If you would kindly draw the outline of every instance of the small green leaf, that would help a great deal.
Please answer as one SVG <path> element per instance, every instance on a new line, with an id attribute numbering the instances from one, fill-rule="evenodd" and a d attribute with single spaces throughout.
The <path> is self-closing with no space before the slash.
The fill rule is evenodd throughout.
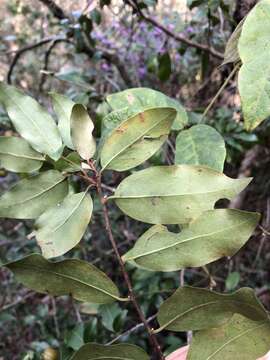
<path id="1" fill-rule="evenodd" d="M 262 322 L 252 321 L 240 315 L 234 315 L 232 319 L 222 327 L 214 328 L 210 330 L 205 330 L 196 332 L 193 338 L 190 349 L 188 353 L 187 360 L 230 360 L 234 359 L 241 360 L 255 360 L 266 354 L 269 350 L 270 326 L 269 320 L 263 321 Z"/>
<path id="2" fill-rule="evenodd" d="M 83 159 L 88 160 L 94 156 L 96 149 L 96 143 L 94 138 L 92 134 L 94 127 L 94 125 L 86 109 L 83 105 L 79 104 L 75 104 L 72 109 L 71 118 L 71 135 L 72 141 L 76 149 L 79 154 Z"/>
<path id="3" fill-rule="evenodd" d="M 65 337 L 65 341 L 64 341 L 67 346 L 75 351 L 79 350 L 82 345 L 83 347 L 84 343 L 84 324 L 82 323 L 78 323 Z"/>
<path id="4" fill-rule="evenodd" d="M 110 169 L 119 171 L 123 171 L 135 167 L 148 159 L 160 148 L 167 138 L 169 132 L 173 121 L 176 115 L 176 111 L 172 108 L 155 108 L 153 109 L 149 109 L 143 112 L 139 113 L 123 122 L 107 137 L 101 151 L 101 164 L 103 169 Z"/>
<path id="5" fill-rule="evenodd" d="M 8 218 L 30 219 L 39 217 L 42 213 L 50 207 L 55 205 L 62 201 L 68 192 L 68 184 L 64 177 L 57 170 L 50 170 L 35 176 L 24 179 L 15 184 L 12 188 L 0 197 L 0 216 Z"/>
<path id="6" fill-rule="evenodd" d="M 228 275 L 228 276 L 225 283 L 227 292 L 228 291 L 231 291 L 235 289 L 239 283 L 240 279 L 240 274 L 237 272 L 233 272 Z"/>
<path id="7" fill-rule="evenodd" d="M 110 304 L 105 304 L 100 306 L 99 309 L 99 314 L 101 315 L 103 327 L 104 325 L 108 330 L 113 332 L 115 331 L 114 326 L 114 322 L 118 316 L 122 314 L 122 310 L 118 304 L 117 303 L 114 303 Z"/>
<path id="8" fill-rule="evenodd" d="M 21 259 L 4 265 L 13 272 L 17 280 L 21 282 L 27 287 L 41 293 L 48 293 L 55 296 L 68 295 L 72 295 L 74 299 L 85 302 L 101 303 L 109 303 L 120 299 L 118 289 L 110 279 L 102 272 L 91 264 L 87 262 L 76 259 L 69 259 L 57 262 L 52 262 L 48 261 L 38 254 L 33 254 Z"/>
<path id="9" fill-rule="evenodd" d="M 10 137 L 0 136 L 0 166 L 10 171 L 17 172 L 26 173 L 30 173 L 38 170 L 42 165 L 45 159 L 41 154 L 32 149 L 28 143 L 24 139 L 16 137 Z"/>
<path id="10" fill-rule="evenodd" d="M 238 44 L 241 34 L 245 18 L 243 18 L 238 24 L 234 31 L 231 35 L 226 45 L 224 56 L 224 60 L 222 64 L 223 65 L 230 63 L 234 63 L 239 61 L 240 59 L 239 53 L 238 50 Z"/>
<path id="11" fill-rule="evenodd" d="M 115 195 L 109 198 L 115 200 L 119 208 L 129 216 L 141 221 L 154 224 L 180 224 L 187 223 L 198 216 L 203 212 L 207 210 L 213 209 L 216 201 L 222 198 L 232 199 L 249 184 L 251 178 L 232 179 L 212 169 L 200 166 L 182 165 L 176 166 L 158 166 L 139 171 L 129 176 L 122 181 L 116 190 Z"/>
<path id="12" fill-rule="evenodd" d="M 109 360 L 115 359 L 120 360 L 149 360 L 149 356 L 145 352 L 144 350 L 136 346 L 128 344 L 121 344 L 106 346 L 101 345 L 93 343 L 86 344 L 73 355 L 70 360 L 96 360 L 100 359 Z"/>
<path id="13" fill-rule="evenodd" d="M 77 172 L 82 170 L 81 165 L 81 159 L 78 153 L 76 152 L 72 152 L 65 157 L 63 156 L 56 162 L 54 164 L 55 169 L 62 172 Z"/>
<path id="14" fill-rule="evenodd" d="M 137 265 L 149 270 L 160 271 L 174 271 L 190 267 L 197 267 L 205 265 L 218 259 L 225 256 L 232 256 L 246 243 L 257 225 L 259 218 L 259 214 L 231 209 L 218 209 L 204 212 L 187 226 L 178 234 L 173 233 L 168 231 L 166 227 L 160 225 L 156 225 L 152 227 L 140 237 L 133 248 L 122 257 L 126 261 L 131 261 Z"/>
<path id="15" fill-rule="evenodd" d="M 7 85 L 0 81 L 0 101 L 6 109 L 11 121 L 18 132 L 34 149 L 41 153 L 46 154 L 55 160 L 58 160 L 62 152 L 62 141 L 57 127 L 53 119 L 46 110 L 42 107 L 31 97 L 26 95 L 21 91 L 13 86 Z"/>
<path id="16" fill-rule="evenodd" d="M 75 103 L 67 97 L 56 93 L 49 93 L 52 98 L 54 110 L 58 118 L 58 128 L 62 137 L 64 144 L 69 148 L 74 150 L 74 146 L 71 139 L 71 128 L 70 121 L 73 105 L 74 107 Z"/>
<path id="17" fill-rule="evenodd" d="M 269 62 L 270 50 L 269 36 L 270 30 L 270 0 L 260 0 L 257 4 L 250 12 L 247 16 L 243 26 L 239 42 L 238 50 L 243 64 L 240 70 L 238 79 L 245 124 L 246 129 L 251 131 L 255 128 L 265 119 L 270 115 L 270 66 Z"/>
<path id="18" fill-rule="evenodd" d="M 134 114 L 144 111 L 150 108 L 167 107 L 174 108 L 177 112 L 175 120 L 172 126 L 172 130 L 180 130 L 187 124 L 188 120 L 187 114 L 185 110 L 181 104 L 177 100 L 173 99 L 158 91 L 152 89 L 146 88 L 140 87 L 142 88 L 134 88 L 126 90 L 113 94 L 107 96 L 107 101 L 113 110 L 119 110 L 123 108 L 127 108 Z"/>
<path id="19" fill-rule="evenodd" d="M 186 286 L 180 288 L 161 305 L 158 314 L 158 321 L 160 325 L 158 332 L 164 329 L 172 331 L 179 331 L 198 330 L 217 327 L 222 325 L 231 319 L 232 316 L 236 313 L 255 321 L 267 320 L 268 316 L 262 305 L 258 300 L 253 290 L 249 288 L 243 288 L 231 294 L 222 294 L 205 289 Z"/>
<path id="20" fill-rule="evenodd" d="M 178 164 L 203 165 L 207 166 L 221 172 L 223 171 L 224 163 L 226 156 L 226 152 L 225 143 L 221 135 L 213 128 L 207 125 L 196 125 L 187 130 L 181 131 L 178 135 L 176 139 L 176 146 L 175 163 Z"/>
<path id="21" fill-rule="evenodd" d="M 62 203 L 50 208 L 41 215 L 37 220 L 35 225 L 37 230 L 35 232 L 36 237 L 42 251 L 43 256 L 46 258 L 56 257 L 64 254 L 73 248 L 79 243 L 85 232 L 91 218 L 93 207 L 92 198 L 85 192 L 80 192 L 82 193 L 72 194 L 67 196 Z"/>

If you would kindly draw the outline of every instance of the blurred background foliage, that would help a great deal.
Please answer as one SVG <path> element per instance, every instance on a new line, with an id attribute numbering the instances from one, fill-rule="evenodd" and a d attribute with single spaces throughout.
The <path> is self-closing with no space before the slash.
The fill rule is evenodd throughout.
<path id="1" fill-rule="evenodd" d="M 202 269 L 187 269 L 179 273 L 153 273 L 130 267 L 135 291 L 146 315 L 155 327 L 155 316 L 158 306 L 177 287 L 185 283 L 230 292 L 241 286 L 252 286 L 268 309 L 270 304 L 269 288 L 270 247 L 269 243 L 270 211 L 270 120 L 266 121 L 252 133 L 246 132 L 243 127 L 239 95 L 237 91 L 236 77 L 232 79 L 207 116 L 202 118 L 202 113 L 231 71 L 234 65 L 221 66 L 225 45 L 233 30 L 256 2 L 251 0 L 137 0 L 102 0 L 98 1 L 42 0 L 0 0 L 0 78 L 22 88 L 50 109 L 47 92 L 56 91 L 86 105 L 95 122 L 96 137 L 100 137 L 102 118 L 107 112 L 105 95 L 132 87 L 148 87 L 159 90 L 181 102 L 188 109 L 189 126 L 203 121 L 217 129 L 225 139 L 227 149 L 226 174 L 233 177 L 254 176 L 254 181 L 245 192 L 227 206 L 262 212 L 262 221 L 249 243 L 232 259 L 224 259 L 208 266 L 207 272 Z M 0 360 L 39 359 L 50 354 L 48 347 L 59 349 L 62 359 L 66 359 L 85 342 L 93 341 L 105 344 L 116 341 L 130 341 L 147 349 L 146 336 L 131 308 L 122 310 L 118 304 L 99 306 L 92 304 L 78 304 L 68 297 L 53 298 L 49 296 L 36 294 L 18 285 L 7 270 L 0 270 Z M 121 276 L 103 229 L 98 201 L 95 205 L 95 213 L 86 235 L 79 245 L 66 256 L 88 260 L 102 269 L 118 284 L 122 284 Z M 0 262 L 4 263 L 39 250 L 34 239 L 30 237 L 32 222 L 1 219 L 0 224 Z M 144 225 L 126 217 L 116 208 L 112 206 L 110 214 L 120 251 L 125 252 L 145 229 Z M 173 163 L 174 140 L 178 132 L 174 131 L 161 151 L 149 160 L 148 164 Z M 159 335 L 160 342 L 168 354 L 186 341 L 187 334 L 165 332 Z M 11 135 L 13 130 L 4 110 L 0 108 L 0 135 Z M 2 192 L 15 181 L 17 175 L 0 170 L 0 187 Z M 118 173 L 108 174 L 106 181 L 109 194 L 126 174 Z"/>

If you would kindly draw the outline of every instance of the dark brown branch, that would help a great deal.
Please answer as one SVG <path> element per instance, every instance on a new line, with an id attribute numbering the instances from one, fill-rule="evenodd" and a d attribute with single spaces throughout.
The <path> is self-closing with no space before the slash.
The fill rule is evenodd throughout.
<path id="1" fill-rule="evenodd" d="M 12 74 L 15 67 L 18 61 L 22 55 L 26 52 L 37 48 L 46 44 L 57 40 L 58 41 L 69 41 L 65 38 L 61 37 L 57 37 L 53 36 L 55 37 L 48 37 L 41 40 L 33 44 L 28 45 L 16 51 L 15 56 L 14 56 L 9 68 L 9 70 L 7 76 L 7 80 L 8 84 L 11 84 L 12 82 Z"/>
<path id="2" fill-rule="evenodd" d="M 212 48 L 207 45 L 201 44 L 191 40 L 187 38 L 180 34 L 177 34 L 173 32 L 158 21 L 155 19 L 145 14 L 136 4 L 137 3 L 130 0 L 126 0 L 126 3 L 130 5 L 134 11 L 136 13 L 144 20 L 149 23 L 150 23 L 157 28 L 161 30 L 170 37 L 177 41 L 181 42 L 187 45 L 198 49 L 207 52 L 212 55 L 212 56 L 217 58 L 223 60 L 224 57 L 223 54 Z"/>
<path id="3" fill-rule="evenodd" d="M 38 0 L 41 2 L 47 7 L 54 16 L 60 20 L 62 20 L 68 18 L 68 17 L 62 9 L 52 0 Z"/>
<path id="4" fill-rule="evenodd" d="M 45 72 L 49 70 L 49 62 L 50 56 L 55 46 L 61 42 L 66 42 L 74 45 L 74 44 L 71 40 L 63 38 L 59 38 L 54 40 L 47 50 L 45 54 L 44 61 L 44 66 L 42 70 Z M 42 73 L 39 88 L 39 89 L 41 92 L 46 79 L 46 74 L 44 73 Z"/>
<path id="5" fill-rule="evenodd" d="M 140 320 L 144 325 L 145 329 L 146 329 L 154 351 L 157 359 L 161 360 L 165 359 L 163 355 L 155 334 L 152 331 L 138 303 L 132 287 L 132 285 L 128 274 L 125 268 L 125 266 L 120 254 L 115 240 L 113 235 L 109 217 L 109 214 L 105 199 L 104 198 L 101 186 L 101 181 L 100 174 L 97 174 L 97 190 L 100 197 L 100 201 L 101 201 L 106 230 L 113 249 L 116 256 L 121 269 L 122 274 L 128 289 L 130 299 L 137 313 Z"/>

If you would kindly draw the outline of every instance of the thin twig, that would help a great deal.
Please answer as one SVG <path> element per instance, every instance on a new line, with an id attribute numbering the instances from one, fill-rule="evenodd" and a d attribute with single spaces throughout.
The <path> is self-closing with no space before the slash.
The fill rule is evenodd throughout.
<path id="1" fill-rule="evenodd" d="M 53 36 L 55 37 L 48 37 L 41 40 L 37 42 L 26 46 L 17 50 L 10 65 L 9 70 L 7 76 L 7 80 L 8 84 L 11 84 L 12 82 L 12 74 L 15 67 L 18 61 L 22 55 L 26 52 L 37 48 L 51 42 L 58 41 L 66 41 L 68 40 L 64 37 L 57 37 Z"/>
<path id="2" fill-rule="evenodd" d="M 237 64 L 231 72 L 227 78 L 224 82 L 223 84 L 214 97 L 211 101 L 210 103 L 205 110 L 200 121 L 202 121 L 205 117 L 216 101 L 220 95 L 226 87 L 235 74 L 238 70 L 240 66 L 240 64 Z"/>
<path id="3" fill-rule="evenodd" d="M 139 330 L 139 329 L 144 327 L 144 323 L 142 322 L 122 333 L 106 344 L 106 345 L 110 345 L 116 342 L 122 338 L 123 337 L 129 336 L 131 334 Z M 154 315 L 146 319 L 147 323 L 149 323 L 157 317 L 157 314 Z"/>
<path id="4" fill-rule="evenodd" d="M 204 45 L 193 41 L 187 38 L 180 34 L 177 34 L 173 32 L 158 21 L 155 19 L 145 14 L 137 4 L 138 3 L 134 0 L 126 0 L 126 3 L 130 5 L 134 11 L 136 13 L 144 20 L 149 23 L 163 31 L 164 33 L 175 40 L 183 43 L 187 45 L 201 50 L 207 52 L 213 56 L 219 59 L 223 59 L 224 58 L 223 54 L 212 48 L 207 45 Z"/>

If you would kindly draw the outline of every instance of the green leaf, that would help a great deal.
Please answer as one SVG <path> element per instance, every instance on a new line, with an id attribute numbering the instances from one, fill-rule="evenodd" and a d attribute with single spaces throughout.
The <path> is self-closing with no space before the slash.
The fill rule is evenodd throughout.
<path id="1" fill-rule="evenodd" d="M 235 289 L 239 283 L 240 281 L 240 276 L 239 272 L 233 272 L 228 275 L 228 276 L 225 283 L 227 292 L 228 291 L 231 291 Z"/>
<path id="2" fill-rule="evenodd" d="M 143 112 L 139 113 L 123 122 L 107 137 L 101 151 L 101 163 L 103 170 L 108 169 L 122 171 L 130 169 L 142 163 L 152 156 L 162 145 L 165 141 L 170 131 L 171 126 L 177 112 L 172 108 L 156 108 L 154 109 L 149 109 Z"/>
<path id="3" fill-rule="evenodd" d="M 81 165 L 81 159 L 78 153 L 76 152 L 71 152 L 71 153 L 66 156 L 67 157 L 62 156 L 58 161 L 54 163 L 54 167 L 58 170 L 62 172 L 77 172 L 82 170 Z"/>
<path id="4" fill-rule="evenodd" d="M 270 30 L 270 0 L 262 0 L 254 7 L 248 15 L 243 25 L 242 33 L 240 37 L 238 50 L 243 64 L 239 73 L 239 88 L 244 116 L 245 124 L 246 129 L 251 131 L 255 128 L 266 118 L 270 115 L 270 62 L 269 64 L 270 50 L 269 36 Z"/>
<path id="5" fill-rule="evenodd" d="M 75 351 L 79 350 L 82 345 L 83 347 L 84 343 L 84 323 L 79 323 L 67 334 L 64 341 L 67 346 Z"/>
<path id="6" fill-rule="evenodd" d="M 68 192 L 68 184 L 64 177 L 57 170 L 51 170 L 22 180 L 17 183 L 8 191 L 0 197 L 0 217 L 24 219 L 30 219 L 39 217 L 42 213 L 50 207 L 55 205 L 62 201 Z"/>
<path id="7" fill-rule="evenodd" d="M 254 360 L 266 354 L 269 350 L 270 326 L 269 320 L 259 322 L 255 322 L 239 315 L 235 315 L 228 323 L 223 326 L 209 330 L 198 331 L 193 337 L 190 349 L 188 353 L 187 360 L 230 360 L 234 359 L 241 360 Z"/>
<path id="8" fill-rule="evenodd" d="M 239 61 L 241 59 L 240 58 L 238 50 L 238 44 L 241 34 L 244 22 L 246 18 L 243 18 L 238 24 L 234 31 L 231 35 L 226 45 L 224 56 L 224 60 L 222 64 L 223 65 L 230 63 L 234 63 Z"/>
<path id="9" fill-rule="evenodd" d="M 187 223 L 198 216 L 203 212 L 207 210 L 213 209 L 216 201 L 222 198 L 232 199 L 249 184 L 251 178 L 232 179 L 223 174 L 212 169 L 200 166 L 182 165 L 176 166 L 158 166 L 139 171 L 129 176 L 122 181 L 116 190 L 115 195 L 109 198 L 115 200 L 119 208 L 125 213 L 131 217 L 144 222 L 155 224 L 178 224 Z"/>
<path id="10" fill-rule="evenodd" d="M 75 103 L 67 97 L 59 94 L 57 93 L 49 93 L 52 98 L 54 110 L 58 118 L 58 128 L 62 137 L 64 144 L 69 148 L 74 150 L 74 146 L 71 139 L 71 128 L 70 121 L 73 105 L 74 107 Z"/>
<path id="11" fill-rule="evenodd" d="M 158 320 L 160 327 L 156 332 L 166 329 L 172 331 L 178 331 L 199 330 L 216 327 L 220 326 L 229 321 L 234 314 L 239 314 L 255 321 L 267 320 L 268 316 L 262 305 L 258 300 L 253 290 L 249 288 L 243 288 L 231 294 L 223 294 L 208 290 L 194 287 L 185 286 L 176 290 L 176 292 L 163 303 L 160 308 L 158 314 Z"/>
<path id="12" fill-rule="evenodd" d="M 172 127 L 173 130 L 180 130 L 187 124 L 188 120 L 187 114 L 185 110 L 181 104 L 177 100 L 173 99 L 158 91 L 152 89 L 146 88 L 140 87 L 142 88 L 134 88 L 122 91 L 114 94 L 108 95 L 106 99 L 109 104 L 113 110 L 118 110 L 122 108 L 127 108 L 135 114 L 150 108 L 165 107 L 170 107 L 175 109 L 177 113 L 175 120 Z"/>
<path id="13" fill-rule="evenodd" d="M 85 302 L 101 303 L 109 303 L 120 299 L 118 290 L 112 281 L 102 272 L 94 266 L 87 262 L 76 259 L 69 259 L 57 262 L 48 261 L 38 254 L 32 254 L 21 259 L 4 265 L 13 272 L 17 280 L 21 282 L 27 287 L 41 293 L 48 293 L 55 296 L 67 295 L 71 295 L 74 299 Z"/>
<path id="14" fill-rule="evenodd" d="M 86 344 L 73 355 L 70 360 L 96 360 L 100 359 L 105 360 L 110 360 L 114 359 L 121 360 L 149 360 L 149 356 L 145 352 L 144 350 L 136 346 L 129 344 L 121 344 L 106 346 L 101 345 L 93 343 Z"/>
<path id="15" fill-rule="evenodd" d="M 218 209 L 204 212 L 195 220 L 187 226 L 178 234 L 173 233 L 168 231 L 166 227 L 160 225 L 156 225 L 152 227 L 140 237 L 133 248 L 122 257 L 126 261 L 131 261 L 137 265 L 150 270 L 159 271 L 174 271 L 190 267 L 197 267 L 205 265 L 218 259 L 225 256 L 232 256 L 246 243 L 257 225 L 259 218 L 259 214 L 230 209 Z"/>
<path id="16" fill-rule="evenodd" d="M 96 149 L 96 143 L 94 138 L 92 134 L 94 127 L 94 125 L 86 109 L 83 105 L 79 104 L 75 104 L 72 109 L 71 118 L 71 135 L 72 141 L 76 149 L 79 154 L 83 159 L 88 160 L 94 156 Z"/>
<path id="17" fill-rule="evenodd" d="M 99 314 L 101 315 L 103 327 L 104 325 L 108 330 L 113 332 L 115 331 L 114 327 L 114 323 L 117 317 L 122 314 L 122 310 L 123 311 L 117 303 L 114 303 L 110 304 L 105 304 L 100 306 L 99 309 Z"/>
<path id="18" fill-rule="evenodd" d="M 45 159 L 41 154 L 32 149 L 28 143 L 24 139 L 16 137 L 10 137 L 0 136 L 0 166 L 10 171 L 16 172 L 27 173 L 33 172 L 38 170 L 42 165 Z"/>
<path id="19" fill-rule="evenodd" d="M 62 203 L 50 208 L 41 215 L 37 220 L 35 225 L 36 229 L 35 233 L 38 243 L 41 248 L 43 256 L 46 258 L 56 257 L 64 254 L 73 248 L 79 243 L 85 232 L 91 218 L 93 207 L 92 198 L 85 192 L 80 192 L 82 193 L 72 194 L 67 196 Z"/>
<path id="20" fill-rule="evenodd" d="M 210 126 L 206 125 L 196 125 L 187 130 L 181 131 L 178 135 L 176 139 L 176 144 L 175 163 L 178 164 L 203 165 L 207 166 L 221 172 L 223 171 L 224 163 L 226 156 L 226 152 L 225 143 L 222 137 L 215 129 Z"/>
<path id="21" fill-rule="evenodd" d="M 159 79 L 163 82 L 167 81 L 170 77 L 172 71 L 172 67 L 170 55 L 167 51 L 166 53 L 162 54 L 163 55 L 158 56 L 158 75 Z"/>
<path id="22" fill-rule="evenodd" d="M 31 97 L 26 95 L 21 91 L 14 87 L 0 82 L 0 101 L 6 109 L 11 121 L 18 132 L 34 149 L 41 153 L 46 154 L 56 161 L 62 154 L 62 141 L 57 127 L 53 119 L 46 110 L 42 107 Z"/>

